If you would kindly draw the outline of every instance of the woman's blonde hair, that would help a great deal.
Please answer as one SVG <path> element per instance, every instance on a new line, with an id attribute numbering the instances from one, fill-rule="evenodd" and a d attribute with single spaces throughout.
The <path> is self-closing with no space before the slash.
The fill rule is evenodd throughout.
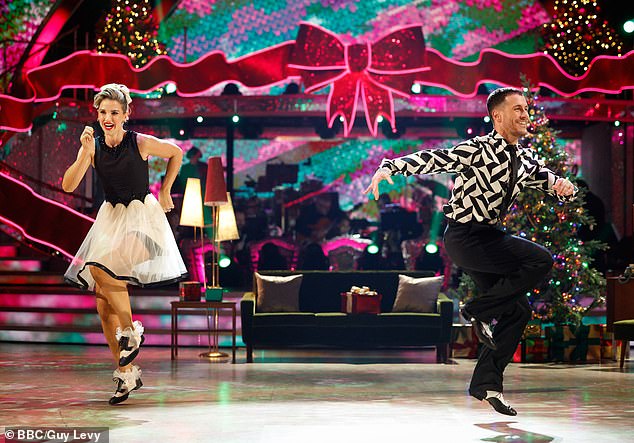
<path id="1" fill-rule="evenodd" d="M 97 110 L 104 99 L 110 99 L 118 102 L 122 105 L 123 113 L 130 112 L 131 108 L 130 105 L 132 100 L 130 96 L 130 91 L 126 86 L 122 84 L 111 83 L 105 85 L 100 88 L 100 92 L 95 95 L 94 100 L 94 106 Z"/>

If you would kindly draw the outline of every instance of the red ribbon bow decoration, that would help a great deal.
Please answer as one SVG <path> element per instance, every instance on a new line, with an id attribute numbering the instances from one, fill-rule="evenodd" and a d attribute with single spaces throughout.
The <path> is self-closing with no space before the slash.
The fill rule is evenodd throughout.
<path id="1" fill-rule="evenodd" d="M 376 137 L 378 126 L 378 118 L 380 114 L 389 121 L 395 131 L 395 121 L 392 92 L 408 97 L 417 73 L 428 70 L 425 60 L 425 43 L 421 25 L 410 26 L 393 32 L 371 44 L 365 43 L 345 44 L 335 35 L 324 29 L 304 22 L 300 27 L 293 52 L 288 66 L 299 70 L 307 93 L 321 89 L 331 84 L 326 115 L 329 127 L 333 126 L 336 116 L 341 115 L 344 120 L 344 136 L 348 135 L 354 124 L 358 99 L 360 95 L 364 105 L 367 125 L 372 134 Z M 389 79 L 389 87 L 384 83 Z"/>

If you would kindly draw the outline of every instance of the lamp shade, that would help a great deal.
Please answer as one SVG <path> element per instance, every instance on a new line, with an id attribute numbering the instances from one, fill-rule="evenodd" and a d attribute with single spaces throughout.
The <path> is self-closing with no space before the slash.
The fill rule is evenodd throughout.
<path id="1" fill-rule="evenodd" d="M 227 202 L 227 195 L 223 169 L 221 159 L 220 157 L 211 157 L 208 161 L 208 166 L 204 204 L 207 206 L 217 206 Z"/>
<path id="2" fill-rule="evenodd" d="M 201 187 L 200 179 L 196 178 L 188 178 L 186 184 L 180 220 L 180 225 L 198 227 L 203 227 L 204 225 L 203 209 Z"/>
<path id="3" fill-rule="evenodd" d="M 227 203 L 220 205 L 218 209 L 219 210 L 218 219 L 217 240 L 222 241 L 235 240 L 239 239 L 239 235 L 235 215 L 233 208 L 230 194 L 226 192 Z"/>

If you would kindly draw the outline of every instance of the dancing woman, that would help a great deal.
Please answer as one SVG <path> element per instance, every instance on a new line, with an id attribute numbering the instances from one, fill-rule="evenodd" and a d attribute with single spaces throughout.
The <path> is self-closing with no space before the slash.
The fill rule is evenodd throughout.
<path id="1" fill-rule="evenodd" d="M 182 150 L 174 144 L 151 136 L 124 129 L 124 123 L 129 119 L 131 98 L 127 87 L 119 84 L 106 84 L 94 98 L 94 106 L 97 110 L 97 120 L 105 135 L 97 137 L 93 128 L 86 125 L 80 137 L 81 146 L 76 160 L 64 174 L 62 186 L 66 192 L 74 192 L 90 166 L 94 168 L 105 190 L 105 202 L 101 205 L 94 223 L 65 274 L 66 281 L 81 288 L 95 291 L 97 308 L 105 338 L 116 362 L 117 367 L 112 376 L 118 387 L 109 402 L 114 405 L 126 400 L 130 392 L 142 386 L 140 368 L 131 363 L 138 354 L 140 345 L 144 342 L 142 322 L 133 322 L 127 284 L 142 286 L 171 283 L 181 279 L 187 273 L 165 214 L 174 207 L 170 194 L 171 187 L 178 173 L 182 160 Z M 169 159 L 164 180 L 157 200 L 149 190 L 148 156 L 156 156 Z"/>

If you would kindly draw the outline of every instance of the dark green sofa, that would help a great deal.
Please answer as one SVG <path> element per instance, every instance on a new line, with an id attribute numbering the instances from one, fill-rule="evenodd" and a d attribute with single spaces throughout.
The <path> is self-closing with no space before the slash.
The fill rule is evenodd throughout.
<path id="1" fill-rule="evenodd" d="M 391 312 L 398 286 L 398 275 L 402 274 L 417 278 L 434 276 L 431 272 L 419 271 L 261 271 L 262 275 L 285 276 L 303 274 L 299 297 L 300 312 L 260 313 L 256 312 L 257 287 L 254 283 L 254 291 L 245 294 L 241 301 L 242 339 L 247 347 L 247 362 L 253 362 L 253 348 L 278 348 L 298 346 L 309 347 L 336 347 L 356 349 L 387 347 L 391 348 L 436 346 L 437 361 L 446 363 L 452 328 L 453 302 L 440 292 L 434 313 Z M 341 303 L 340 293 L 348 291 L 353 286 L 367 286 L 382 294 L 381 315 L 340 313 Z"/>

